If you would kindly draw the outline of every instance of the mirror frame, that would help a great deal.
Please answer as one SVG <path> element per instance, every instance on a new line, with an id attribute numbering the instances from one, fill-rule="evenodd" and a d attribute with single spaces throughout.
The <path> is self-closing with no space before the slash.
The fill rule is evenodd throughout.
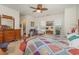
<path id="1" fill-rule="evenodd" d="M 13 28 L 11 29 L 15 29 L 15 20 L 12 16 L 4 15 L 0 15 L 0 25 L 2 25 L 1 22 L 2 18 L 6 18 L 4 19 L 8 20 L 6 19 L 13 20 Z"/>

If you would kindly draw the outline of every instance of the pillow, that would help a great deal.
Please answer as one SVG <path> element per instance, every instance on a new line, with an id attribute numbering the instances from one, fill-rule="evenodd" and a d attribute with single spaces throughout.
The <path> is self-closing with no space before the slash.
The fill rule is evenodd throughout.
<path id="1" fill-rule="evenodd" d="M 72 34 L 68 34 L 67 37 L 68 38 L 74 35 L 78 35 L 75 33 L 70 33 Z"/>
<path id="2" fill-rule="evenodd" d="M 69 41 L 69 46 L 72 47 L 79 48 L 79 38 L 74 40 L 70 42 Z"/>

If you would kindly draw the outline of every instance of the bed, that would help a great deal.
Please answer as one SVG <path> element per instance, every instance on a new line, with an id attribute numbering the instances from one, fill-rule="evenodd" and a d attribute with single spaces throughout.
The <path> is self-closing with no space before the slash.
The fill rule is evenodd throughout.
<path id="1" fill-rule="evenodd" d="M 69 47 L 68 43 L 65 40 L 61 39 L 61 37 L 55 37 L 55 36 L 54 37 L 52 36 L 52 37 L 50 37 L 45 35 L 45 36 L 36 36 L 37 37 L 29 38 L 33 40 L 28 41 L 26 49 L 25 49 L 25 52 L 23 54 L 25 55 L 79 55 L 79 49 L 73 48 L 72 47 Z M 59 39 L 60 38 L 60 39 Z"/>

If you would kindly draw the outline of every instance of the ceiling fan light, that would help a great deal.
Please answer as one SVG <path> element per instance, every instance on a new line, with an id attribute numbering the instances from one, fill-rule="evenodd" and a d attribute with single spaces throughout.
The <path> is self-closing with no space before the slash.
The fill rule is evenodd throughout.
<path id="1" fill-rule="evenodd" d="M 41 13 L 41 10 L 37 10 L 36 12 Z"/>

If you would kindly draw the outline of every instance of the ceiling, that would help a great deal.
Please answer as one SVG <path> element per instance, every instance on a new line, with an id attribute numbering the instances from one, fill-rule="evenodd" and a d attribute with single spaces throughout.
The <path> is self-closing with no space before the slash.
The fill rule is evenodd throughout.
<path id="1" fill-rule="evenodd" d="M 34 9 L 31 9 L 30 6 L 36 7 L 36 4 L 3 4 L 3 5 L 16 10 L 20 11 L 20 14 L 24 16 L 25 15 L 33 15 L 31 16 L 38 14 L 40 13 L 35 12 L 34 11 L 33 13 Z M 45 15 L 51 15 L 59 13 L 63 13 L 65 8 L 67 7 L 71 7 L 76 5 L 74 4 L 43 4 L 44 7 L 48 8 L 48 10 L 43 12 L 44 13 L 42 13 L 39 14 Z"/>

